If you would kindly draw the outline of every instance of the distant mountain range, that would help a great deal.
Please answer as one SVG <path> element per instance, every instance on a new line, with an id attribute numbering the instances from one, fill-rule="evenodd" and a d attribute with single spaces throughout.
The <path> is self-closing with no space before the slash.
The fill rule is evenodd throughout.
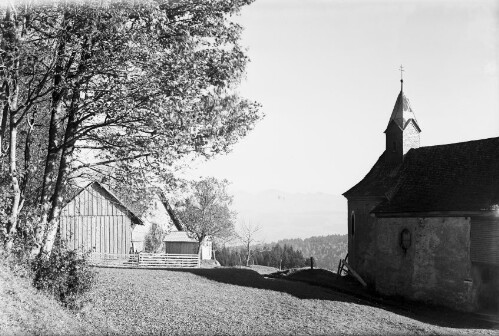
<path id="1" fill-rule="evenodd" d="M 239 191 L 233 192 L 234 200 L 232 207 L 238 214 L 238 221 L 244 221 L 259 225 L 262 229 L 258 237 L 263 244 L 287 238 L 305 238 L 313 236 L 323 236 L 333 234 L 345 234 L 347 230 L 347 202 L 343 196 L 324 193 L 292 193 L 275 190 L 268 190 L 263 192 L 253 193 Z"/>

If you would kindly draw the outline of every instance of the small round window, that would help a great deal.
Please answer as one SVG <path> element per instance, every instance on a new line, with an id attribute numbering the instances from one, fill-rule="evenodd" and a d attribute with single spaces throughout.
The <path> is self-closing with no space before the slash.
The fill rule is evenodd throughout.
<path id="1" fill-rule="evenodd" d="M 404 251 L 407 251 L 411 245 L 411 232 L 406 228 L 404 229 L 403 229 L 400 235 L 400 245 Z"/>
<path id="2" fill-rule="evenodd" d="M 352 212 L 351 217 L 351 235 L 354 236 L 355 232 L 355 216 L 354 212 Z"/>

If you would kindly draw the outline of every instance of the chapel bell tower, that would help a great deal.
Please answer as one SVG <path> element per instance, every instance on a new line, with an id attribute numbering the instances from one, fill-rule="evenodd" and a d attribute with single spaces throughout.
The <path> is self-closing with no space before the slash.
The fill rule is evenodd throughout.
<path id="1" fill-rule="evenodd" d="M 385 159 L 387 163 L 399 164 L 403 162 L 404 155 L 412 148 L 418 148 L 420 145 L 420 135 L 421 130 L 418 124 L 414 113 L 411 108 L 409 101 L 404 94 L 403 89 L 403 78 L 401 78 L 401 90 L 398 96 L 386 130 L 384 132 L 386 136 Z M 401 74 L 403 70 L 401 65 Z"/>

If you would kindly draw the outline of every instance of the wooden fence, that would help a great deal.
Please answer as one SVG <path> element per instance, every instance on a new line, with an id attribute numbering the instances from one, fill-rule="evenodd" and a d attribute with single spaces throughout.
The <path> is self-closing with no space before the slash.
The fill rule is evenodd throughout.
<path id="1" fill-rule="evenodd" d="M 89 260 L 92 265 L 121 267 L 162 268 L 196 268 L 200 267 L 200 254 L 168 254 L 150 253 L 122 254 L 116 254 L 98 253 L 94 252 L 90 253 Z"/>

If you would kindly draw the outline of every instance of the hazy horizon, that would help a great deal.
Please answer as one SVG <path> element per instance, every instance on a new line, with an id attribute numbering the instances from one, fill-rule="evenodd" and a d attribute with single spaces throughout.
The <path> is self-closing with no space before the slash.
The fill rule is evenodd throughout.
<path id="1" fill-rule="evenodd" d="M 234 198 L 231 208 L 238 213 L 236 227 L 243 222 L 250 223 L 261 228 L 257 235 L 257 239 L 262 243 L 268 243 L 275 242 L 281 239 L 304 238 L 315 236 L 323 236 L 331 234 L 347 234 L 347 203 L 345 197 L 322 192 L 315 192 L 309 193 L 303 192 L 291 193 L 276 189 L 254 192 L 240 191 L 229 189 Z"/>

